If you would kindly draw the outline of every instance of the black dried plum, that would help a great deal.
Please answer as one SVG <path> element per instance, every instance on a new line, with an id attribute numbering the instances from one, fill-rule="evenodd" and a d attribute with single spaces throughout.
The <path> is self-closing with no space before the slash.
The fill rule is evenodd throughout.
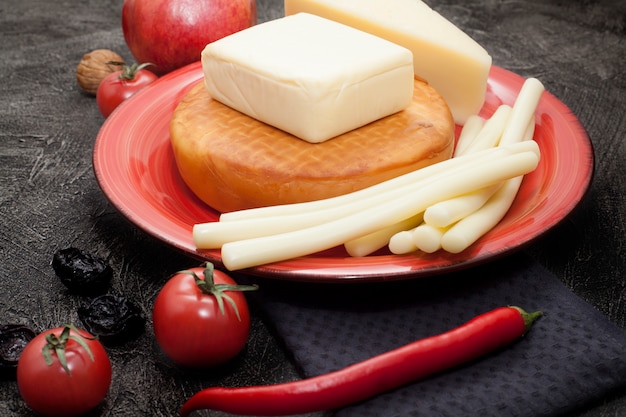
<path id="1" fill-rule="evenodd" d="M 36 336 L 35 332 L 28 327 L 20 324 L 8 324 L 0 326 L 0 374 L 5 375 L 14 375 L 20 355 L 27 344 Z"/>
<path id="2" fill-rule="evenodd" d="M 98 336 L 101 341 L 106 344 L 118 344 L 135 338 L 143 332 L 145 324 L 145 319 L 141 313 L 140 309 L 124 297 L 110 294 L 106 294 L 95 298 L 92 301 L 78 309 L 78 315 L 83 324 L 85 329 L 93 335 Z"/>
<path id="3" fill-rule="evenodd" d="M 112 269 L 106 260 L 75 248 L 60 249 L 53 255 L 52 266 L 56 274 L 67 288 L 72 292 L 83 295 L 95 295 L 104 293 L 108 289 L 113 273 Z"/>

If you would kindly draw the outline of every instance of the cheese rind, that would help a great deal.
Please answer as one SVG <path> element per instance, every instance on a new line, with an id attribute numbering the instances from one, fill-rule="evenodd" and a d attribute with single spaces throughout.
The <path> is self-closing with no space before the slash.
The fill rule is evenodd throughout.
<path id="1" fill-rule="evenodd" d="M 405 48 L 382 39 L 339 23 L 306 13 L 301 13 L 260 24 L 207 45 L 201 55 L 206 87 L 213 98 L 249 116 L 278 128 L 309 142 L 318 143 L 402 110 L 411 104 L 414 78 L 411 52 Z"/>
<path id="2" fill-rule="evenodd" d="M 469 36 L 449 21 L 420 0 L 284 0 L 285 15 L 305 12 L 315 14 L 373 34 L 410 49 L 413 53 L 415 75 L 426 80 L 444 97 L 450 108 L 457 124 L 464 124 L 468 117 L 479 112 L 486 96 L 487 82 L 492 60 L 487 51 Z"/>
<path id="3" fill-rule="evenodd" d="M 323 199 L 352 192 L 450 158 L 454 144 L 455 127 L 450 111 L 442 97 L 427 83 L 415 79 L 413 100 L 405 110 L 321 143 L 312 144 L 237 111 L 211 98 L 201 81 L 181 98 L 170 122 L 170 136 L 177 167 L 183 181 L 202 201 L 222 213 L 247 208 L 285 204 Z"/>

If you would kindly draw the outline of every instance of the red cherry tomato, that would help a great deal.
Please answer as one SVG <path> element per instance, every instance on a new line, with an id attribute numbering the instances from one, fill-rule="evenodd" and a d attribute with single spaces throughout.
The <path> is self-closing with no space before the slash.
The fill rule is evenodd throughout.
<path id="1" fill-rule="evenodd" d="M 27 344 L 20 357 L 17 368 L 17 381 L 20 394 L 29 407 L 40 415 L 49 417 L 62 416 L 68 417 L 81 415 L 93 409 L 101 403 L 107 394 L 111 382 L 112 372 L 110 360 L 103 346 L 88 333 L 70 326 L 48 330 L 38 335 Z"/>
<path id="2" fill-rule="evenodd" d="M 125 100 L 158 78 L 155 74 L 143 68 L 151 64 L 143 64 L 139 65 L 135 64 L 131 66 L 124 65 L 122 70 L 113 72 L 105 77 L 99 84 L 96 94 L 96 101 L 101 113 L 104 117 L 108 117 L 113 111 L 117 107 Z"/>
<path id="3" fill-rule="evenodd" d="M 175 273 L 164 286 L 156 298 L 153 309 L 153 323 L 156 340 L 167 356 L 180 365 L 187 367 L 208 367 L 224 363 L 233 358 L 242 350 L 248 338 L 250 327 L 249 309 L 243 291 L 254 290 L 256 286 L 237 285 L 233 279 L 223 272 L 213 269 L 213 264 L 207 263 L 205 268 L 199 267 Z"/>

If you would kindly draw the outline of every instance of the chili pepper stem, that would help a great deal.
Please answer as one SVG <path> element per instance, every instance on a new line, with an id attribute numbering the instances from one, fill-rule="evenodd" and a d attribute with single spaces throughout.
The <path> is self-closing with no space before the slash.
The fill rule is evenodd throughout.
<path id="1" fill-rule="evenodd" d="M 543 314 L 542 310 L 529 313 L 523 309 L 519 307 L 515 306 L 509 306 L 518 311 L 522 317 L 524 324 L 525 328 L 525 332 L 528 332 L 536 320 L 540 318 Z"/>

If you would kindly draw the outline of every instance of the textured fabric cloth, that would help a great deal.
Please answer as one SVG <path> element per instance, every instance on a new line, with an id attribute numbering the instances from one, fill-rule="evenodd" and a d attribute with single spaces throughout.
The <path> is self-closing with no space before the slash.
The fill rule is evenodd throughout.
<path id="1" fill-rule="evenodd" d="M 462 324 L 477 315 L 500 306 L 517 305 L 528 311 L 542 310 L 544 315 L 522 339 L 510 346 L 473 362 L 383 394 L 364 402 L 336 411 L 337 417 L 498 416 L 556 416 L 600 398 L 615 389 L 626 385 L 626 334 L 603 315 L 570 291 L 552 274 L 523 254 L 518 254 L 476 268 L 447 275 L 400 282 L 348 285 L 321 285 L 264 281 L 263 288 L 255 296 L 304 375 L 308 377 L 330 372 L 419 339 L 443 332 Z"/>

